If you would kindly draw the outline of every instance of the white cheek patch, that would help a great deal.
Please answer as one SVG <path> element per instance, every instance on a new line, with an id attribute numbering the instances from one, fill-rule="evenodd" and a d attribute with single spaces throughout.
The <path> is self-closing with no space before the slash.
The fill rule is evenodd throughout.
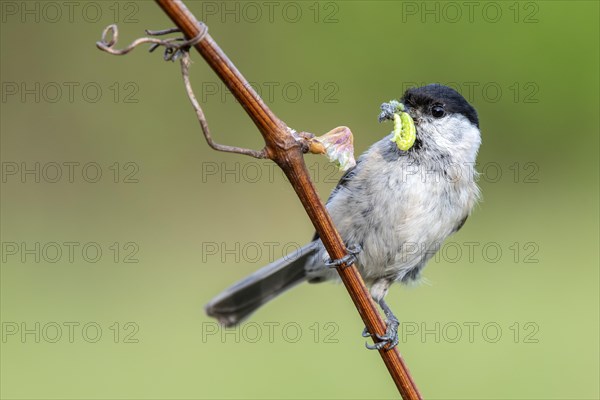
<path id="1" fill-rule="evenodd" d="M 431 121 L 422 126 L 437 148 L 451 151 L 455 155 L 457 160 L 474 163 L 481 141 L 479 129 L 466 118 L 462 115 L 454 114 L 449 116 Z"/>

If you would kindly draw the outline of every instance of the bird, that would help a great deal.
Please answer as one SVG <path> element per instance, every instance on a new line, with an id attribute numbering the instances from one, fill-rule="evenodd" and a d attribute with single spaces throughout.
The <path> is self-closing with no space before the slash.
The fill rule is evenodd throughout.
<path id="1" fill-rule="evenodd" d="M 430 84 L 425 86 L 406 89 L 400 100 L 402 109 L 412 117 L 416 131 L 414 143 L 408 150 L 402 150 L 393 140 L 393 133 L 376 142 L 358 158 L 355 166 L 344 173 L 328 199 L 326 207 L 358 270 L 370 290 L 370 294 L 386 316 L 386 332 L 375 345 L 365 344 L 371 349 L 392 348 L 398 344 L 399 321 L 384 299 L 392 283 L 409 284 L 420 280 L 422 270 L 447 237 L 461 229 L 480 198 L 475 165 L 481 142 L 478 114 L 474 107 L 456 90 L 440 84 Z M 264 304 L 298 284 L 340 280 L 319 237 L 316 233 L 312 240 L 292 255 L 275 261 L 236 283 L 212 299 L 205 307 L 205 312 L 226 327 L 236 326 Z M 393 120 L 394 113 L 398 112 L 398 100 L 382 104 L 379 121 Z M 371 336 L 365 327 L 363 337 Z"/>

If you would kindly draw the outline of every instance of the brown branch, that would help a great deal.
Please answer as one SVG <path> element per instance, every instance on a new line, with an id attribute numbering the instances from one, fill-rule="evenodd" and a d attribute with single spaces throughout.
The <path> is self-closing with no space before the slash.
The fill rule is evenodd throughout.
<path id="1" fill-rule="evenodd" d="M 329 254 L 332 259 L 340 259 L 347 255 L 347 251 L 331 219 L 317 193 L 304 163 L 302 145 L 290 133 L 286 125 L 275 116 L 215 42 L 207 33 L 202 40 L 193 45 L 230 90 L 257 126 L 265 141 L 265 155 L 277 163 L 283 170 L 297 194 Z M 337 270 L 369 332 L 381 335 L 385 333 L 386 327 L 356 267 L 341 265 Z M 392 349 L 381 349 L 379 352 L 403 399 L 422 399 L 396 347 Z M 189 40 L 200 34 L 201 25 L 180 0 L 155 0 L 158 4 Z"/>

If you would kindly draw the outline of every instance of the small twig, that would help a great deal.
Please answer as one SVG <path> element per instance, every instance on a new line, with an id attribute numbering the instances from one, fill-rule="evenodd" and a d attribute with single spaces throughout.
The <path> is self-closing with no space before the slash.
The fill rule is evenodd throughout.
<path id="1" fill-rule="evenodd" d="M 199 33 L 193 38 L 189 40 L 185 40 L 185 38 L 169 38 L 163 40 L 149 37 L 136 39 L 128 46 L 120 50 L 114 48 L 118 40 L 118 27 L 114 24 L 109 26 L 103 31 L 101 41 L 96 43 L 98 48 L 113 55 L 123 55 L 127 54 L 140 45 L 148 43 L 153 43 L 148 52 L 154 52 L 158 47 L 165 46 L 164 61 L 174 61 L 180 57 L 181 71 L 187 95 L 194 109 L 201 126 L 202 131 L 206 140 L 210 147 L 218 151 L 242 154 L 261 159 L 267 157 L 266 152 L 233 146 L 223 145 L 215 142 L 212 138 L 208 124 L 203 111 L 193 91 L 189 76 L 189 67 L 191 63 L 189 52 L 190 47 L 199 42 L 206 36 L 208 29 L 206 25 L 201 23 L 201 28 Z M 181 32 L 179 28 L 168 28 L 170 29 L 152 31 L 146 30 L 146 34 L 152 36 L 160 36 L 168 34 Z"/>
<path id="2" fill-rule="evenodd" d="M 175 61 L 183 52 L 188 51 L 190 47 L 201 41 L 206 35 L 208 31 L 208 27 L 202 23 L 198 34 L 190 40 L 183 38 L 175 38 L 159 39 L 151 37 L 139 38 L 135 40 L 128 46 L 120 50 L 114 48 L 118 40 L 119 34 L 117 24 L 112 24 L 105 28 L 100 41 L 96 42 L 98 48 L 108 53 L 115 55 L 123 55 L 127 54 L 140 45 L 148 43 L 153 43 L 149 50 L 151 53 L 160 46 L 164 46 L 165 50 L 164 57 L 165 61 Z M 170 29 L 154 31 L 146 30 L 146 34 L 152 36 L 159 36 L 177 32 L 180 32 L 179 28 L 170 28 Z"/>
<path id="3" fill-rule="evenodd" d="M 195 111 L 208 145 L 212 148 L 219 151 L 242 154 L 261 159 L 267 158 L 266 150 L 255 150 L 232 146 L 224 145 L 214 142 L 210 133 L 209 127 L 202 109 L 194 94 L 190 81 L 189 74 L 189 69 L 190 59 L 189 52 L 185 51 L 181 59 L 181 70 L 187 94 L 190 101 Z"/>

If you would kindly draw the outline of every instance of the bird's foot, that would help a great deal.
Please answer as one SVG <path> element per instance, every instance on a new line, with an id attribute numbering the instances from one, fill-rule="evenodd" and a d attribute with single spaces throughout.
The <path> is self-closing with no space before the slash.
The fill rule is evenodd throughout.
<path id="1" fill-rule="evenodd" d="M 371 345 L 367 342 L 365 344 L 366 347 L 371 350 L 379 350 L 385 347 L 388 351 L 393 348 L 399 343 L 398 330 L 399 326 L 399 322 L 393 315 L 386 322 L 387 327 L 384 335 L 374 335 L 379 341 Z M 368 337 L 372 336 L 365 327 L 362 333 L 362 337 Z"/>
<path id="2" fill-rule="evenodd" d="M 331 268 L 336 268 L 342 265 L 348 267 L 355 263 L 357 256 L 362 250 L 360 245 L 357 244 L 352 246 L 348 246 L 347 249 L 348 254 L 340 259 L 332 260 L 330 259 L 324 263 Z"/>
<path id="3" fill-rule="evenodd" d="M 387 304 L 382 298 L 378 302 L 386 317 L 386 331 L 384 335 L 375 334 L 374 336 L 379 340 L 372 345 L 365 343 L 366 347 L 371 350 L 379 350 L 383 348 L 389 350 L 395 347 L 399 342 L 398 334 L 399 322 Z M 363 337 L 367 337 L 372 336 L 365 327 L 362 334 Z"/>

